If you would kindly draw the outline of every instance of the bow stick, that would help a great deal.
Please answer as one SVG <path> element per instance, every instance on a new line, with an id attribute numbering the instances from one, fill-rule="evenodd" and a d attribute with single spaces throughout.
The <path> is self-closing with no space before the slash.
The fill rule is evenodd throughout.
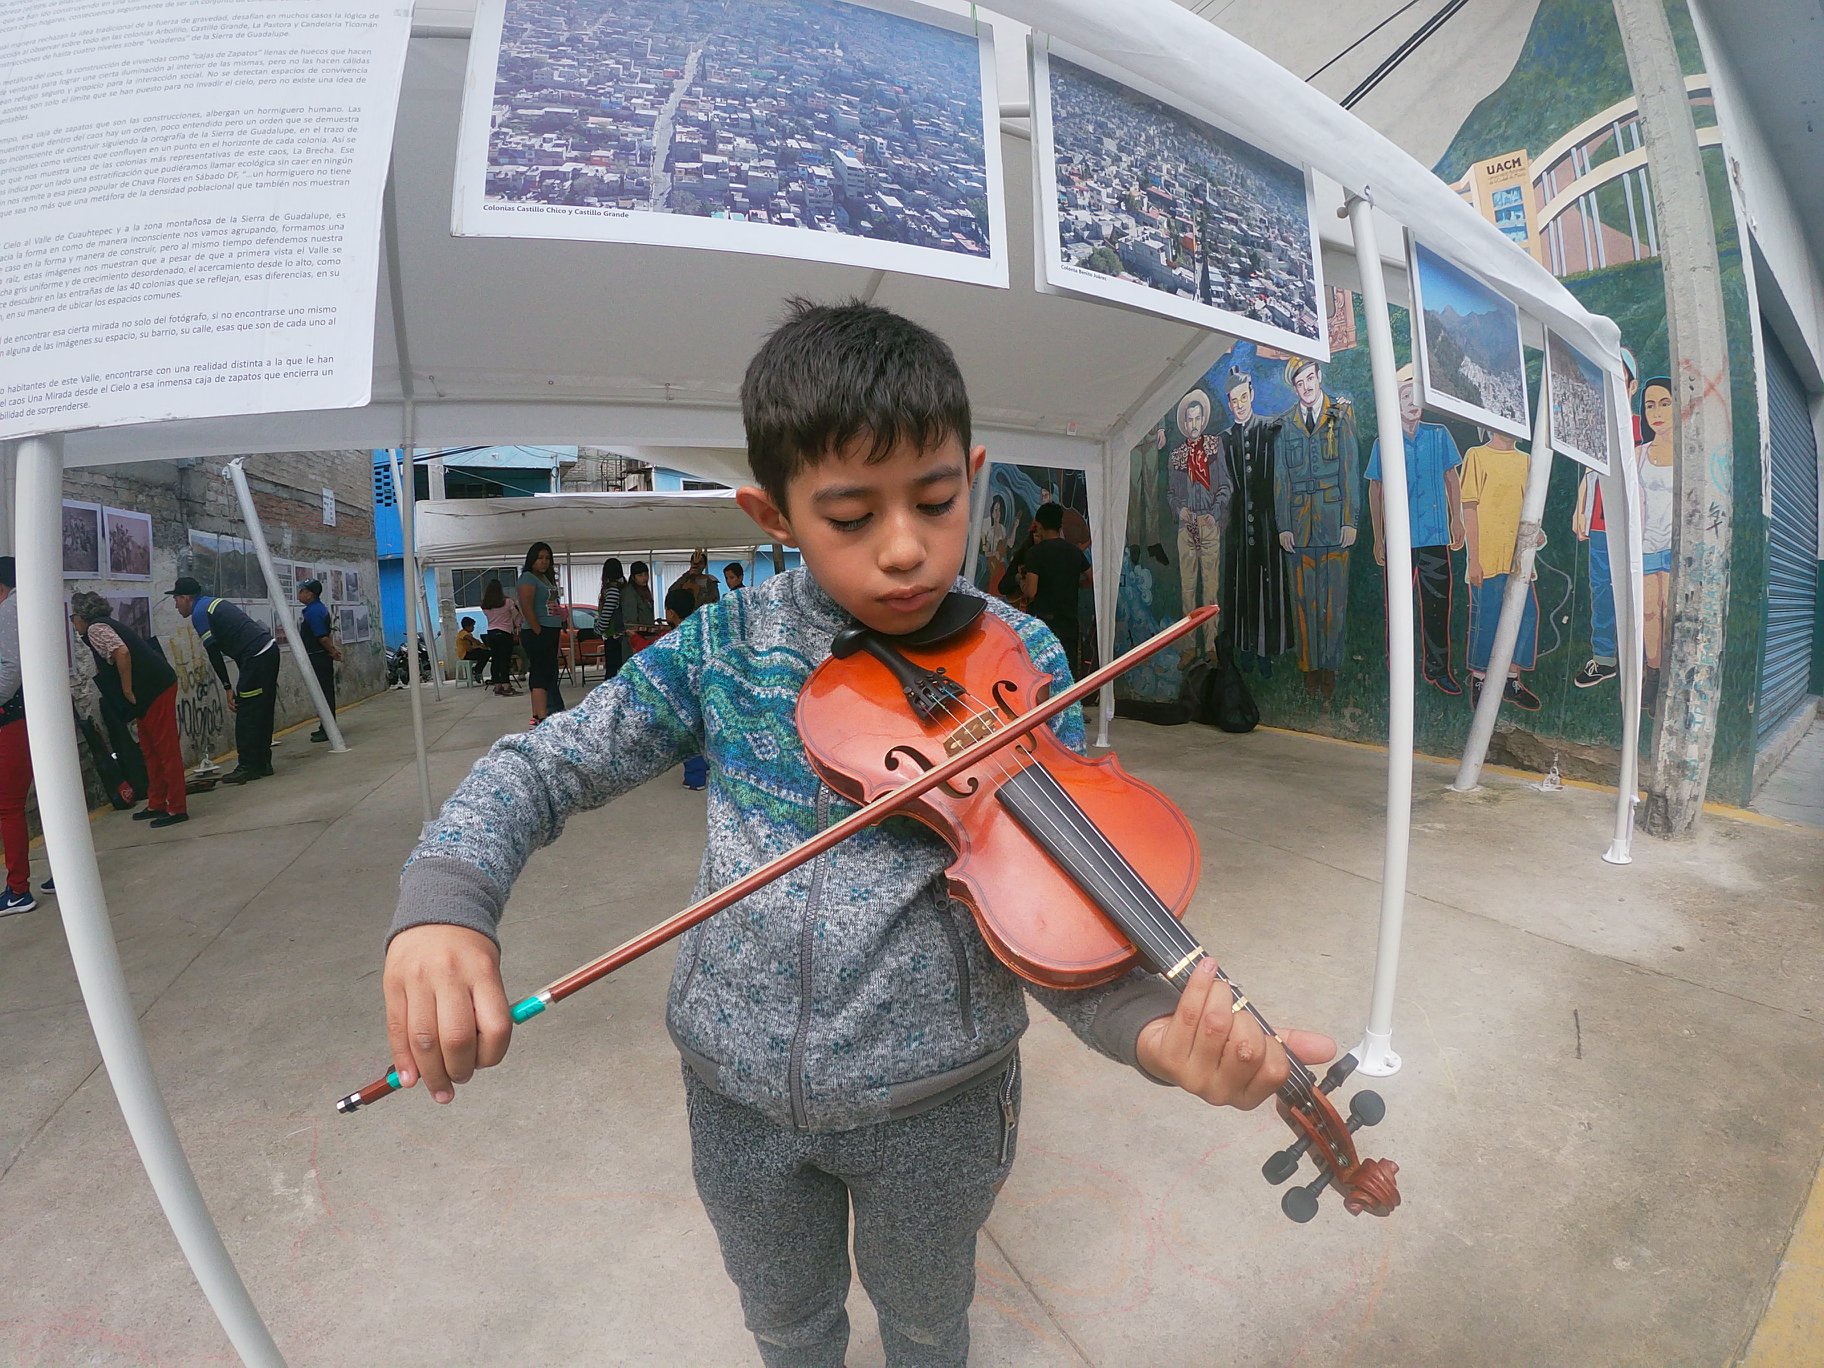
<path id="1" fill-rule="evenodd" d="M 522 1024 L 567 997 L 656 948 L 835 845 L 1033 731 L 1076 702 L 1216 616 L 1218 607 L 1205 605 L 1075 684 L 961 751 L 941 765 L 877 799 L 765 865 L 548 985 L 510 1008 L 513 1023 Z M 367 1086 L 336 1101 L 337 1111 L 349 1114 L 401 1088 L 396 1066 Z"/>

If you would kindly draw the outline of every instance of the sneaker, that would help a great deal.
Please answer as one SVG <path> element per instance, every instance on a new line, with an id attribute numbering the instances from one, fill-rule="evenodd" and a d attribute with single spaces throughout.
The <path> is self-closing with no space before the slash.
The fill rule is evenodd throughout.
<path id="1" fill-rule="evenodd" d="M 1503 701 L 1529 711 L 1538 711 L 1541 707 L 1541 699 L 1517 678 L 1510 676 L 1503 690 Z"/>
<path id="2" fill-rule="evenodd" d="M 165 815 L 164 810 L 154 809 L 147 807 L 132 814 L 132 821 L 150 821 Z"/>
<path id="3" fill-rule="evenodd" d="M 53 879 L 47 877 L 39 886 L 38 891 L 43 894 L 49 896 L 54 896 L 56 892 Z"/>
<path id="4" fill-rule="evenodd" d="M 264 776 L 257 771 L 238 766 L 223 777 L 220 782 L 231 785 L 242 785 Z"/>
<path id="5" fill-rule="evenodd" d="M 1618 665 L 1610 663 L 1602 662 L 1592 658 L 1574 676 L 1572 682 L 1575 687 L 1582 689 L 1591 688 L 1618 678 Z"/>
<path id="6" fill-rule="evenodd" d="M 327 733 L 324 729 L 320 728 L 311 733 L 309 737 L 309 741 L 315 743 L 327 742 L 329 738 Z"/>
<path id="7" fill-rule="evenodd" d="M 36 910 L 37 905 L 36 901 L 29 890 L 19 893 L 6 892 L 0 898 L 0 917 Z"/>
<path id="8" fill-rule="evenodd" d="M 151 823 L 151 827 L 155 829 L 167 827 L 187 822 L 189 818 L 187 813 L 168 813 L 155 818 Z"/>

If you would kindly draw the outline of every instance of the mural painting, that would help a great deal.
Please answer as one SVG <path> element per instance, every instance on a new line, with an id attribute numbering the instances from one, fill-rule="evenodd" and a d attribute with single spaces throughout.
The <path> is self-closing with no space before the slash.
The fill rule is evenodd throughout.
<path id="1" fill-rule="evenodd" d="M 1124 647 L 1211 598 L 1208 557 L 1218 560 L 1216 657 L 1233 656 L 1268 723 L 1365 740 L 1384 739 L 1387 719 L 1385 535 L 1369 356 L 1359 346 L 1315 367 L 1240 341 L 1160 416 L 1156 429 L 1134 449 L 1116 635 Z M 1663 665 L 1672 574 L 1673 414 L 1682 370 L 1668 348 L 1663 273 L 1653 232 L 1651 165 L 1612 165 L 1644 145 L 1619 33 L 1607 0 L 1541 0 L 1512 73 L 1491 73 L 1490 93 L 1470 114 L 1435 168 L 1517 244 L 1547 265 L 1592 312 L 1613 318 L 1623 333 L 1635 443 L 1615 457 L 1634 460 L 1641 477 L 1646 555 L 1646 665 Z M 1524 370 L 1461 365 L 1487 348 L 1462 307 L 1441 359 L 1482 384 L 1473 397 L 1503 417 L 1498 425 L 1427 407 L 1426 385 L 1401 389 L 1415 555 L 1415 731 L 1418 748 L 1438 755 L 1460 752 L 1479 693 L 1517 541 L 1529 445 L 1513 396 L 1546 394 L 1543 353 L 1523 348 Z M 1502 737 L 1536 737 L 1528 758 L 1584 748 L 1598 767 L 1621 741 L 1616 635 L 1604 511 L 1595 475 L 1572 458 L 1555 460 L 1513 665 L 1502 682 Z M 1736 453 L 1734 545 L 1721 698 L 1691 702 L 1717 710 L 1717 747 L 1710 792 L 1740 802 L 1752 768 L 1765 533 L 1760 496 L 1759 432 L 1743 254 L 1708 88 L 1696 79 L 1690 94 L 1705 156 L 1729 336 Z M 1116 685 L 1128 709 L 1178 702 L 1190 660 L 1171 652 Z M 1667 6 L 1687 75 L 1700 78 L 1704 66 L 1683 0 Z M 1512 165 L 1523 180 L 1478 200 L 1478 167 Z M 1392 310 L 1397 362 L 1416 363 L 1408 311 Z M 1196 479 L 1212 429 L 1221 437 L 1222 475 Z M 1228 506 L 1212 537 L 1198 518 L 1222 498 Z M 1373 556 L 1349 554 L 1357 533 L 1373 537 Z M 1332 338 L 1361 333 L 1359 313 L 1348 330 L 1332 319 Z M 1649 674 L 1647 706 L 1657 708 L 1657 676 Z M 1279 544 L 1279 557 L 1260 558 L 1262 542 Z M 1193 654 L 1209 659 L 1212 643 L 1199 638 Z M 1312 409 L 1326 425 L 1306 429 Z"/>
<path id="2" fill-rule="evenodd" d="M 1097 650 L 1093 596 L 1085 573 L 1092 554 L 1086 476 L 1082 470 L 989 463 L 987 505 L 974 577 L 978 587 L 1040 615 L 1058 633 L 1077 675 L 1093 665 Z M 1067 603 L 1064 586 L 1050 584 L 1054 576 L 1081 565 L 1077 592 Z M 1041 551 L 1032 565 L 1034 547 L 1054 539 L 1078 553 L 1073 559 L 1059 550 Z M 1039 518 L 1039 509 L 1056 504 L 1061 514 Z M 1055 536 L 1039 524 L 1054 518 L 1060 523 Z M 1033 573 L 1042 569 L 1046 585 L 1036 584 Z M 1033 591 L 1040 589 L 1042 601 L 1034 606 Z"/>

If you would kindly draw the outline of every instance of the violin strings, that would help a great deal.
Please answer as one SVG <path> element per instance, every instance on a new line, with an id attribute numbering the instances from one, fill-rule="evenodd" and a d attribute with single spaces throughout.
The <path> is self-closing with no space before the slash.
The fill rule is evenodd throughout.
<path id="1" fill-rule="evenodd" d="M 1056 820 L 1039 813 L 1062 844 L 1070 845 L 1100 864 L 1101 873 L 1110 876 L 1114 891 L 1137 926 L 1143 927 L 1166 944 L 1180 937 L 1189 949 L 1203 950 L 1125 860 L 1084 832 L 1100 835 L 1043 766 L 1030 760 L 1011 770 L 998 752 L 987 758 L 1000 773 L 1003 784 L 1011 783 L 1017 774 L 1038 770 L 1051 783 L 1037 785 L 1034 792 L 1056 813 Z M 1288 1087 L 1309 1104 L 1316 1075 L 1281 1042 L 1288 1058 Z M 966 700 L 974 710 L 975 717 L 994 715 L 959 685 L 956 697 L 939 702 L 948 721 L 960 720 L 954 699 Z M 1279 1037 L 1251 1002 L 1246 1009 L 1271 1037 Z M 1237 986 L 1218 968 L 1218 973 L 1236 1001 L 1242 999 Z"/>

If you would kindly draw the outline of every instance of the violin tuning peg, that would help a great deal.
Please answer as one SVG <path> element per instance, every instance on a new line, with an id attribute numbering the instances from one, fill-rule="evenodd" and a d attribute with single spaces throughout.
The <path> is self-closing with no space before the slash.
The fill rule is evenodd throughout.
<path id="1" fill-rule="evenodd" d="M 1281 1199 L 1282 1211 L 1291 1219 L 1299 1223 L 1309 1222 L 1317 1213 L 1319 1206 L 1318 1196 L 1330 1180 L 1330 1174 L 1324 1173 L 1308 1185 L 1289 1189 Z"/>
<path id="2" fill-rule="evenodd" d="M 1309 1142 L 1302 1140 L 1284 1150 L 1272 1154 L 1262 1167 L 1262 1175 L 1270 1184 L 1277 1185 L 1284 1183 L 1296 1173 L 1302 1154 Z"/>
<path id="3" fill-rule="evenodd" d="M 1360 1127 L 1371 1127 L 1377 1125 L 1385 1118 L 1386 1108 L 1384 1101 L 1379 1094 L 1371 1090 L 1364 1090 L 1351 1097 L 1349 1108 L 1351 1118 L 1349 1128 L 1352 1132 Z"/>
<path id="4" fill-rule="evenodd" d="M 1319 1085 L 1319 1091 L 1327 1095 L 1348 1079 L 1358 1066 L 1358 1061 L 1354 1053 L 1347 1053 L 1335 1062 L 1326 1073 Z"/>

